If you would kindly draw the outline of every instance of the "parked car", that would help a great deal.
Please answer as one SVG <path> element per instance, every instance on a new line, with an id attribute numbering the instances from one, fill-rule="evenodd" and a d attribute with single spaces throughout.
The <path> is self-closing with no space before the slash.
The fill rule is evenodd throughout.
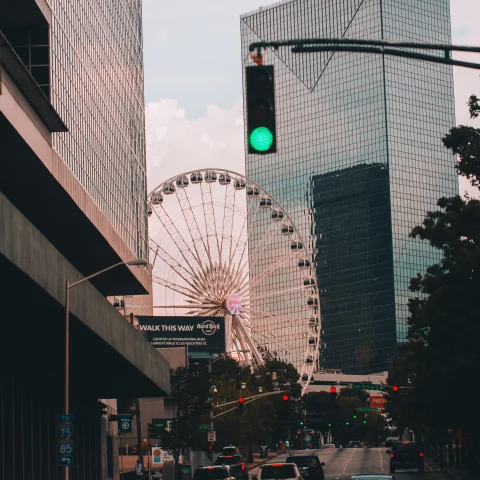
<path id="1" fill-rule="evenodd" d="M 391 450 L 387 450 L 390 456 L 390 473 L 394 473 L 396 469 L 417 469 L 420 473 L 424 473 L 424 455 L 419 445 L 415 442 L 396 442 L 391 448 Z"/>
<path id="2" fill-rule="evenodd" d="M 325 463 L 320 461 L 319 457 L 315 453 L 311 452 L 300 452 L 288 456 L 286 460 L 287 463 L 295 463 L 297 466 L 303 479 L 308 480 L 325 480 L 325 475 L 323 467 Z"/>
<path id="3" fill-rule="evenodd" d="M 350 441 L 348 445 L 348 448 L 361 448 L 362 446 L 360 441 L 354 440 L 352 441 Z"/>

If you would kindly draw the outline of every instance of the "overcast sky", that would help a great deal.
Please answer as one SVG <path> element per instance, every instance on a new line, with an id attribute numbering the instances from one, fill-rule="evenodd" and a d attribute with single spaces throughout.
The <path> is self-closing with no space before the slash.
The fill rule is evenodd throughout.
<path id="1" fill-rule="evenodd" d="M 147 137 L 148 191 L 169 177 L 196 167 L 222 166 L 244 173 L 244 153 L 242 105 L 239 15 L 255 9 L 260 5 L 259 0 L 185 0 L 177 2 L 170 2 L 159 0 L 143 0 L 145 82 Z M 453 44 L 480 45 L 480 0 L 451 0 Z M 480 119 L 472 123 L 468 116 L 466 101 L 472 92 L 480 96 L 480 71 L 455 68 L 455 86 L 457 123 L 480 126 Z M 473 61 L 480 62 L 480 54 L 456 56 Z M 460 186 L 462 193 L 468 184 L 462 182 Z M 478 194 L 471 189 L 469 193 Z"/>

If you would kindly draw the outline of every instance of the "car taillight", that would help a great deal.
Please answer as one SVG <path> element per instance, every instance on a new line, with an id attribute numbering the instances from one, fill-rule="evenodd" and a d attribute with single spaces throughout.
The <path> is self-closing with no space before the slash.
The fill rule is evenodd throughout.
<path id="1" fill-rule="evenodd" d="M 394 454 L 392 452 L 390 455 L 390 458 L 394 458 Z"/>
<path id="2" fill-rule="evenodd" d="M 421 456 L 419 457 L 421 457 L 425 456 L 424 455 L 421 451 L 419 455 Z"/>

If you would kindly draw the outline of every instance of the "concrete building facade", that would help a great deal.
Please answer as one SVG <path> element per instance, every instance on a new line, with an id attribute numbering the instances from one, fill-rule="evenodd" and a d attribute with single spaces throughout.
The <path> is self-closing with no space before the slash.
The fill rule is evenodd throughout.
<path id="1" fill-rule="evenodd" d="M 136 97 L 143 96 L 143 86 L 137 88 L 131 98 L 122 94 L 117 85 L 101 98 L 123 106 L 122 114 L 107 115 L 98 94 L 102 94 L 101 83 L 87 81 L 103 75 L 103 66 L 118 48 L 111 42 L 106 42 L 93 27 L 101 28 L 102 16 L 92 23 L 95 12 L 86 12 L 80 2 L 46 2 L 42 0 L 0 0 L 0 245 L 1 300 L 2 304 L 0 362 L 0 479 L 16 480 L 28 478 L 57 479 L 63 475 L 59 462 L 56 416 L 64 412 L 65 384 L 65 282 L 74 282 L 112 265 L 145 256 L 147 230 L 142 212 L 144 169 L 142 122 L 133 124 L 143 114 Z M 70 479 L 119 479 L 117 428 L 109 416 L 115 412 L 115 401 L 108 401 L 107 413 L 98 399 L 166 396 L 170 391 L 169 365 L 106 299 L 110 296 L 145 295 L 151 291 L 150 270 L 122 265 L 70 290 L 70 410 L 75 416 L 73 439 L 75 443 L 74 464 L 70 472 Z M 117 31 L 132 29 L 131 21 L 122 24 L 127 14 L 141 23 L 140 2 L 116 2 Z M 121 146 L 130 145 L 117 161 L 118 151 L 104 147 L 115 142 L 115 135 L 123 135 Z M 144 79 L 125 69 L 125 90 Z M 78 67 L 79 58 L 83 62 L 79 77 L 88 73 L 81 81 L 65 66 L 72 62 Z M 84 50 L 98 53 L 100 47 L 94 42 L 99 37 L 104 52 L 89 63 Z M 135 173 L 121 178 L 127 162 Z M 82 178 L 82 172 L 89 172 L 90 184 Z M 121 227 L 114 215 L 124 219 L 126 227 Z M 65 16 L 76 23 L 76 29 L 68 25 Z M 141 51 L 135 43 L 136 59 L 141 58 Z M 83 28 L 82 42 L 76 35 Z M 121 199 L 121 189 L 129 199 Z M 130 191 L 124 186 L 131 181 Z"/>

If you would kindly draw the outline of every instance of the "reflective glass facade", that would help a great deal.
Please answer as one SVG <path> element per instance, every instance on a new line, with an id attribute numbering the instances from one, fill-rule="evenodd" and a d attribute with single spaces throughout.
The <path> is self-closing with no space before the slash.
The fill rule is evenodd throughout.
<path id="1" fill-rule="evenodd" d="M 142 31 L 142 13 L 140 0 L 117 0 L 113 2 L 102 0 L 87 2 L 75 0 L 50 0 L 53 16 L 51 28 L 51 102 L 69 129 L 69 133 L 54 134 L 54 148 L 69 166 L 134 253 L 139 257 L 147 257 L 146 173 Z"/>
<path id="2" fill-rule="evenodd" d="M 269 191 L 285 206 L 310 250 L 314 261 L 321 301 L 322 341 L 320 368 L 336 368 L 348 373 L 369 373 L 385 370 L 396 351 L 396 343 L 405 340 L 409 279 L 438 260 L 438 254 L 426 245 L 407 237 L 412 228 L 421 223 L 427 210 L 435 209 L 437 198 L 458 194 L 458 185 L 453 159 L 442 145 L 441 138 L 455 124 L 452 68 L 431 63 L 359 53 L 321 53 L 295 54 L 286 48 L 265 51 L 265 64 L 275 65 L 277 132 L 277 153 L 266 155 L 246 154 L 246 174 Z M 249 58 L 248 45 L 254 41 L 320 37 L 381 39 L 439 43 L 451 43 L 449 0 L 293 0 L 262 8 L 241 17 L 242 59 Z M 291 342 L 303 341 L 308 334 L 308 325 L 301 332 L 283 325 L 276 333 Z M 289 284 L 288 274 L 278 271 L 272 281 Z M 253 245 L 264 234 L 259 227 L 249 235 Z"/>

